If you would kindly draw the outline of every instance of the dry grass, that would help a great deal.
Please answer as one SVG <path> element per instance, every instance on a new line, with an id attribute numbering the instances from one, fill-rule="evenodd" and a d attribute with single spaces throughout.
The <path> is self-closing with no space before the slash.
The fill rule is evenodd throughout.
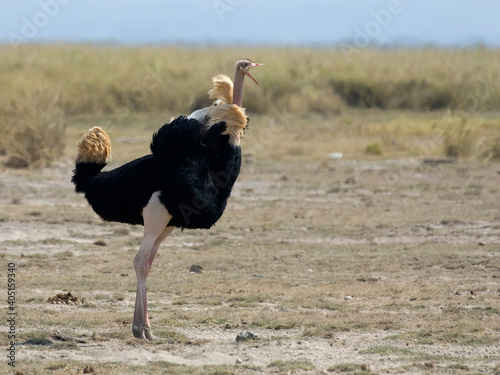
<path id="1" fill-rule="evenodd" d="M 209 104 L 206 93 L 210 87 L 210 77 L 218 73 L 231 74 L 235 60 L 247 55 L 267 64 L 256 73 L 261 85 L 248 84 L 245 90 L 245 104 L 251 114 L 280 116 L 284 114 L 332 116 L 345 113 L 347 108 L 371 108 L 421 111 L 449 109 L 452 113 L 475 119 L 480 112 L 498 111 L 500 99 L 500 74 L 497 63 L 499 51 L 479 48 L 470 50 L 439 50 L 430 48 L 418 50 L 364 50 L 347 60 L 341 51 L 330 49 L 209 48 L 149 47 L 125 48 L 77 45 L 17 46 L 0 46 L 0 133 L 0 154 L 10 154 L 10 166 L 36 166 L 49 164 L 59 157 L 65 127 L 75 115 L 116 115 L 129 116 L 136 112 L 185 114 Z M 499 158 L 500 138 L 486 136 L 481 152 L 484 158 Z M 386 134 L 379 144 L 381 148 L 368 153 L 390 155 L 385 143 L 392 144 L 393 131 L 407 135 L 406 124 Z M 461 145 L 454 145 L 456 137 L 450 136 L 451 144 L 446 146 L 446 154 L 464 156 Z M 425 136 L 435 135 L 427 128 Z M 467 150 L 469 155 L 476 152 Z"/>
<path id="2" fill-rule="evenodd" d="M 236 374 L 346 372 L 467 373 L 498 372 L 500 329 L 500 278 L 498 197 L 500 178 L 494 159 L 498 156 L 500 122 L 494 113 L 452 108 L 436 112 L 401 110 L 402 106 L 384 105 L 392 110 L 351 108 L 335 87 L 340 76 L 344 82 L 361 82 L 373 88 L 390 72 L 397 82 L 408 73 L 418 81 L 427 72 L 428 80 L 450 88 L 452 106 L 484 77 L 494 83 L 496 51 L 365 51 L 348 67 L 334 50 L 284 50 L 270 53 L 264 49 L 208 51 L 185 49 L 123 49 L 67 46 L 21 47 L 19 54 L 0 54 L 3 69 L 10 69 L 9 75 L 0 75 L 6 89 L 0 95 L 3 132 L 17 120 L 66 126 L 65 137 L 55 145 L 60 164 L 41 171 L 12 171 L 3 174 L 0 183 L 0 260 L 16 263 L 19 282 L 19 340 L 17 369 L 25 374 L 108 373 Z M 189 112 L 191 106 L 203 105 L 210 81 L 201 76 L 190 78 L 182 59 L 206 62 L 203 71 L 232 71 L 232 61 L 244 54 L 267 64 L 257 75 L 261 86 L 247 86 L 251 124 L 242 142 L 244 158 L 243 170 L 224 216 L 211 231 L 177 231 L 163 244 L 148 281 L 151 317 L 155 334 L 168 340 L 148 344 L 133 339 L 131 332 L 135 287 L 133 260 L 141 238 L 141 228 L 99 221 L 69 182 L 78 139 L 95 124 L 106 129 L 113 143 L 113 167 L 147 153 L 152 132 L 175 114 Z M 80 305 L 53 305 L 47 299 L 65 290 L 86 301 Z M 40 96 L 30 96 L 24 107 L 15 101 L 30 83 L 42 88 Z M 244 329 L 259 333 L 258 340 L 235 344 L 236 334 Z M 425 164 L 421 159 L 447 156 L 461 158 L 461 163 Z M 51 337 L 55 329 L 85 342 L 61 342 Z M 494 84 L 478 110 L 495 110 L 489 101 L 496 95 Z M 189 274 L 191 264 L 203 265 L 204 274 Z M 136 90 L 137 84 L 152 84 L 145 97 Z M 399 86 L 380 87 L 381 99 Z M 343 152 L 343 160 L 328 159 L 332 152 Z M 421 110 L 420 93 L 414 91 L 416 108 Z M 323 99 L 335 107 L 325 112 Z M 195 361 L 212 357 L 207 366 Z M 153 86 L 156 75 L 162 78 L 161 85 Z M 286 56 L 290 64 L 278 70 Z M 49 338 L 52 345 L 36 346 Z M 4 360 L 0 372 L 8 371 Z M 76 65 L 82 74 L 73 74 Z"/>
<path id="3" fill-rule="evenodd" d="M 0 65 L 3 71 L 1 83 L 5 93 L 0 99 L 3 108 L 10 108 L 26 98 L 26 92 L 39 92 L 52 99 L 57 98 L 65 114 L 171 111 L 188 112 L 208 103 L 205 89 L 201 89 L 200 82 L 210 82 L 206 75 L 232 74 L 234 61 L 246 55 L 267 64 L 257 74 L 262 86 L 247 85 L 245 101 L 253 113 L 267 114 L 281 112 L 298 114 L 309 113 L 331 114 L 340 112 L 345 106 L 421 110 L 449 108 L 468 112 L 497 110 L 500 96 L 500 73 L 497 62 L 500 52 L 481 48 L 457 50 L 421 49 L 384 50 L 366 49 L 347 60 L 342 51 L 331 49 L 281 48 L 217 48 L 149 47 L 123 48 L 70 45 L 36 46 L 18 46 L 15 51 L 9 46 L 1 46 Z"/>
<path id="4" fill-rule="evenodd" d="M 251 115 L 249 128 L 242 140 L 244 157 L 247 162 L 255 162 L 260 166 L 280 161 L 302 165 L 312 161 L 325 163 L 330 153 L 339 152 L 349 159 L 364 160 L 384 160 L 398 158 L 446 158 L 448 145 L 468 144 L 468 153 L 457 155 L 460 159 L 484 163 L 498 160 L 497 148 L 500 140 L 497 135 L 500 131 L 500 120 L 492 114 L 485 113 L 468 118 L 466 126 L 469 137 L 458 137 L 458 132 L 451 131 L 461 126 L 462 118 L 446 111 L 429 113 L 397 111 L 359 110 L 348 109 L 338 116 L 326 117 L 315 115 L 304 116 L 284 115 L 267 116 Z M 132 159 L 149 153 L 151 134 L 172 117 L 175 113 L 145 114 L 134 113 L 130 115 L 77 116 L 72 118 L 72 125 L 67 128 L 68 135 L 75 142 L 67 144 L 64 155 L 72 160 L 75 156 L 75 143 L 90 128 L 97 125 L 103 127 L 110 136 L 112 143 L 112 165 L 117 166 Z M 377 144 L 376 152 L 366 151 Z M 274 147 L 275 142 L 279 142 L 279 147 Z M 335 189 L 335 184 L 330 188 Z"/>
<path id="5" fill-rule="evenodd" d="M 0 155 L 7 155 L 5 165 L 12 168 L 43 167 L 49 165 L 54 161 L 61 157 L 64 149 L 66 123 L 64 117 L 63 110 L 57 97 L 52 98 L 42 91 L 25 92 L 23 96 L 10 100 L 14 103 L 11 108 L 5 105 L 0 112 L 0 131 L 2 135 L 0 139 Z"/>

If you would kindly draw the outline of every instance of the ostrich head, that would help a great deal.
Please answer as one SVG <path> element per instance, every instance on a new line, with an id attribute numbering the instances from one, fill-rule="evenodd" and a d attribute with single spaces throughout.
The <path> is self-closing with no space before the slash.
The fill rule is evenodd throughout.
<path id="1" fill-rule="evenodd" d="M 240 76 L 248 75 L 257 85 L 258 83 L 254 77 L 250 74 L 250 69 L 251 69 L 255 67 L 264 65 L 265 64 L 253 63 L 252 61 L 248 60 L 240 60 L 236 62 L 235 72 L 235 76 L 238 75 L 242 75 Z"/>
<path id="2" fill-rule="evenodd" d="M 245 75 L 249 76 L 257 85 L 258 83 L 254 77 L 250 73 L 250 69 L 255 67 L 264 65 L 265 64 L 254 63 L 249 60 L 238 60 L 235 67 L 234 82 L 233 99 L 233 103 L 241 107 L 242 103 L 242 96 L 243 84 Z"/>

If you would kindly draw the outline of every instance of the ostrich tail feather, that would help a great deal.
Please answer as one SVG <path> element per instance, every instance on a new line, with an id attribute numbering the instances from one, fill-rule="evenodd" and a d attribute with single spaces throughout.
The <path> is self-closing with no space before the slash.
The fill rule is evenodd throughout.
<path id="1" fill-rule="evenodd" d="M 82 137 L 81 141 L 77 143 L 78 149 L 78 154 L 76 159 L 76 163 L 92 163 L 105 164 L 110 156 L 111 150 L 111 142 L 109 137 L 104 130 L 99 127 L 93 127 L 89 132 Z"/>

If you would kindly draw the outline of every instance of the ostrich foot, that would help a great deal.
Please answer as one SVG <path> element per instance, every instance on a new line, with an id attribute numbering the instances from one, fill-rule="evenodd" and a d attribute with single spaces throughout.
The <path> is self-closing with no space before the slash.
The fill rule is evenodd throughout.
<path id="1" fill-rule="evenodd" d="M 139 327 L 135 325 L 134 324 L 132 329 L 133 333 L 136 338 L 145 340 L 150 341 L 156 340 L 159 338 L 158 337 L 154 335 L 150 327 Z"/>
<path id="2" fill-rule="evenodd" d="M 152 328 L 146 327 L 144 329 L 144 333 L 146 337 L 149 341 L 157 340 L 158 338 L 158 337 L 154 335 L 151 329 Z"/>

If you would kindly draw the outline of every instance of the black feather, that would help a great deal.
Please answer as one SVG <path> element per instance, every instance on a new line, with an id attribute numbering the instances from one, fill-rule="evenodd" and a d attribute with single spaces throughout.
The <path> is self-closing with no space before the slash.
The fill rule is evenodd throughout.
<path id="1" fill-rule="evenodd" d="M 160 200 L 173 217 L 168 225 L 186 228 L 210 228 L 222 215 L 241 166 L 241 151 L 239 147 L 229 143 L 229 136 L 224 134 L 226 127 L 224 121 L 208 127 L 196 120 L 181 116 L 170 123 L 162 126 L 153 136 L 151 147 L 152 154 L 139 158 L 111 171 L 99 172 L 105 166 L 91 163 L 77 163 L 72 180 L 77 192 L 84 192 L 88 201 L 96 213 L 105 220 L 136 224 L 143 224 L 142 211 L 155 191 L 160 191 Z"/>

